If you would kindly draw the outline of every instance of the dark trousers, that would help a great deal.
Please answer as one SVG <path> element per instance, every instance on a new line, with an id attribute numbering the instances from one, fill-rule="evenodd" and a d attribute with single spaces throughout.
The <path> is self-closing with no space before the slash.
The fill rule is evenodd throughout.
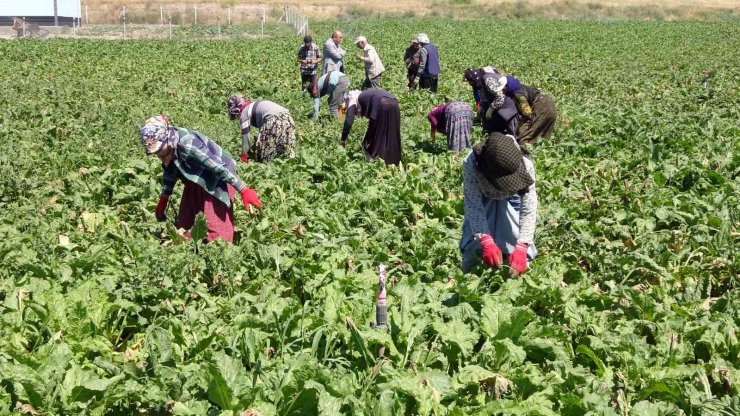
<path id="1" fill-rule="evenodd" d="M 420 77 L 420 89 L 429 89 L 436 94 L 438 85 L 438 76 L 422 75 Z"/>
<path id="2" fill-rule="evenodd" d="M 307 92 L 311 95 L 312 98 L 319 98 L 319 91 L 317 83 L 317 77 L 315 73 L 309 75 L 305 74 L 301 74 L 302 88 L 305 88 Z"/>

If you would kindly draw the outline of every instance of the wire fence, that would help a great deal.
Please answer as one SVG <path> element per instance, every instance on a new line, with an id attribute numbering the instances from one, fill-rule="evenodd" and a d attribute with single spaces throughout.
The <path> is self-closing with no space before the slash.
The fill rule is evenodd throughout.
<path id="1" fill-rule="evenodd" d="M 71 37 L 117 39 L 167 39 L 171 40 L 192 39 L 212 39 L 261 38 L 288 35 L 292 33 L 307 35 L 309 30 L 309 20 L 296 6 L 283 6 L 255 4 L 223 5 L 219 3 L 159 4 L 152 2 L 117 5 L 96 3 L 94 7 L 83 2 L 80 11 L 80 19 L 74 19 L 70 26 L 48 27 L 51 37 Z M 19 25 L 16 37 L 29 37 L 29 32 Z M 0 37 L 7 37 L 1 32 Z"/>
<path id="2" fill-rule="evenodd" d="M 283 15 L 278 19 L 278 23 L 283 20 L 294 29 L 296 33 L 304 36 L 308 34 L 309 30 L 309 19 L 301 13 L 297 7 L 291 6 L 285 6 Z"/>
<path id="3" fill-rule="evenodd" d="M 102 4 L 88 5 L 83 3 L 79 12 L 83 25 L 110 24 L 122 24 L 124 20 L 129 24 L 153 24 L 166 25 L 171 20 L 174 25 L 215 25 L 219 23 L 226 25 L 248 23 L 264 20 L 276 21 L 284 12 L 283 7 L 273 5 L 251 4 L 226 5 L 219 3 L 196 3 L 158 4 L 154 2 L 127 4 Z"/>

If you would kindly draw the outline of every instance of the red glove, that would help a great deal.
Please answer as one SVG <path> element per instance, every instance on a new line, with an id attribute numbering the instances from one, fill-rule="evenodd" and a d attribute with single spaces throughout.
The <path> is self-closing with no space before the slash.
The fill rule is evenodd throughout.
<path id="1" fill-rule="evenodd" d="M 257 193 L 252 189 L 245 187 L 240 193 L 245 208 L 248 212 L 250 205 L 257 207 L 262 207 L 262 204 L 259 198 Z"/>
<path id="2" fill-rule="evenodd" d="M 166 221 L 167 218 L 165 214 L 165 210 L 166 210 L 169 198 L 169 195 L 161 194 L 155 210 L 155 216 L 158 221 Z"/>
<path id="3" fill-rule="evenodd" d="M 479 241 L 482 247 L 482 255 L 484 263 L 490 267 L 501 268 L 503 260 L 502 252 L 492 239 L 491 235 L 487 234 L 483 234 L 479 239 Z"/>
<path id="4" fill-rule="evenodd" d="M 509 257 L 509 263 L 512 269 L 510 272 L 511 277 L 516 277 L 524 273 L 527 267 L 527 256 L 528 244 L 524 243 L 518 243 L 513 253 Z"/>
<path id="5" fill-rule="evenodd" d="M 243 152 L 240 156 L 240 158 L 243 163 L 247 163 L 249 162 L 248 155 L 244 153 Z"/>

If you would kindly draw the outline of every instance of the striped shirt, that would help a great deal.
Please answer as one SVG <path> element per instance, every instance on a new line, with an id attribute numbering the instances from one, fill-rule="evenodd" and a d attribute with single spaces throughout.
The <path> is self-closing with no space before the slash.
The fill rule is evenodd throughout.
<path id="1" fill-rule="evenodd" d="M 178 178 L 188 180 L 197 184 L 214 197 L 222 201 L 228 208 L 231 204 L 226 184 L 230 184 L 240 193 L 246 186 L 236 173 L 236 165 L 229 153 L 225 151 L 217 144 L 200 132 L 177 127 L 176 131 L 179 137 L 175 145 L 174 159 L 164 170 L 162 185 L 162 194 L 171 195 Z"/>

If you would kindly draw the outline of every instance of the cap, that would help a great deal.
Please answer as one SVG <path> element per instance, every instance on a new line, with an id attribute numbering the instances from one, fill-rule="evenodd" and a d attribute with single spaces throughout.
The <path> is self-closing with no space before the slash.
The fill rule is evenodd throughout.
<path id="1" fill-rule="evenodd" d="M 361 42 L 367 42 L 367 39 L 363 36 L 358 36 L 354 42 L 354 44 L 357 44 Z"/>

